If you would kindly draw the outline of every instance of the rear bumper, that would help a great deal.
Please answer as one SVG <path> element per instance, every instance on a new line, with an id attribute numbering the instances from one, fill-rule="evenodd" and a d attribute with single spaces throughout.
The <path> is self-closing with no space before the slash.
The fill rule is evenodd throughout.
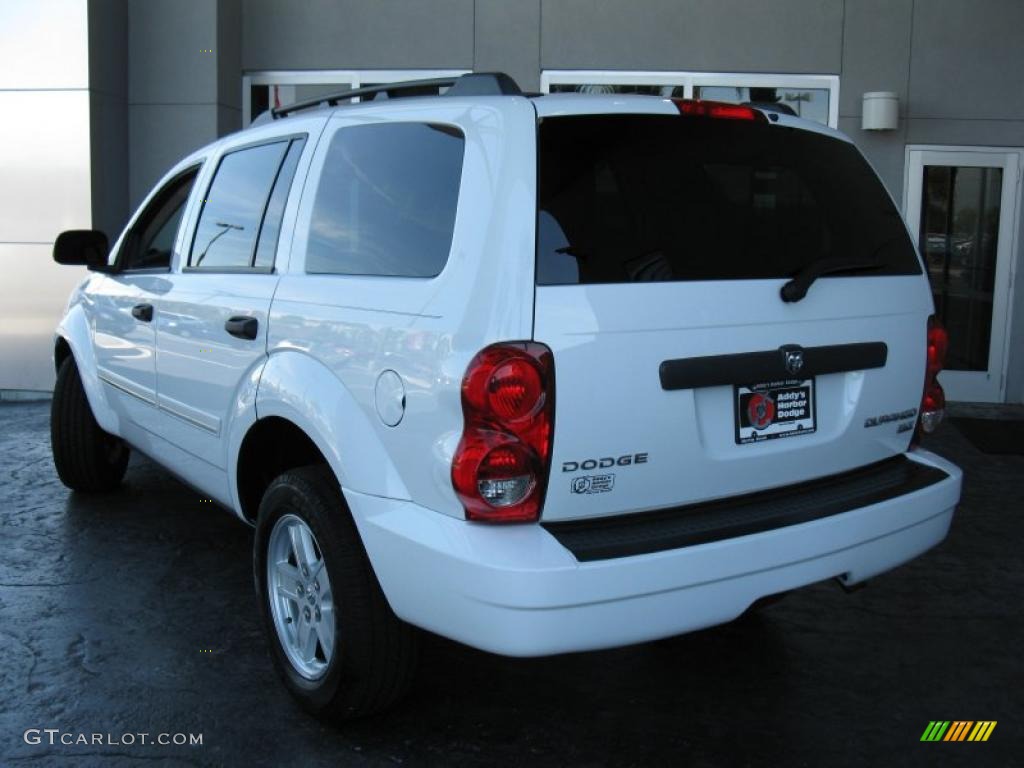
<path id="1" fill-rule="evenodd" d="M 483 650 L 514 656 L 531 656 L 613 647 L 678 634 L 733 620 L 758 598 L 833 577 L 852 585 L 910 560 L 944 539 L 960 494 L 962 474 L 958 467 L 931 453 L 914 450 L 907 458 L 944 471 L 949 477 L 912 493 L 820 519 L 754 534 L 647 554 L 581 563 L 541 525 L 494 526 L 464 522 L 406 502 L 345 492 L 376 574 L 395 613 L 408 622 Z"/>

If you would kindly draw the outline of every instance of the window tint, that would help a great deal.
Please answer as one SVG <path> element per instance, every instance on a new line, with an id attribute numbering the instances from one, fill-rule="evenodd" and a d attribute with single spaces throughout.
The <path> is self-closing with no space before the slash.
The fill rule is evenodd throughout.
<path id="1" fill-rule="evenodd" d="M 273 265 L 276 252 L 279 233 L 284 210 L 291 184 L 305 142 L 303 138 L 292 141 L 279 171 L 270 196 L 259 233 L 254 263 L 255 268 L 270 269 Z"/>
<path id="2" fill-rule="evenodd" d="M 169 268 L 173 247 L 186 202 L 198 172 L 198 168 L 192 168 L 175 178 L 156 194 L 148 206 L 140 215 L 126 238 L 119 260 L 120 267 L 125 270 L 138 269 Z"/>
<path id="3" fill-rule="evenodd" d="M 259 231 L 270 193 L 289 142 L 282 141 L 238 150 L 225 155 L 221 160 L 203 206 L 193 243 L 189 263 L 191 267 L 216 269 L 248 267 L 252 265 Z"/>
<path id="4" fill-rule="evenodd" d="M 765 123 L 668 116 L 619 115 L 552 118 L 541 123 L 539 143 L 538 283 L 553 284 L 772 278 L 792 276 L 813 260 L 835 257 L 877 260 L 879 265 L 870 275 L 921 273 L 918 259 L 899 214 L 874 173 L 852 145 L 827 136 Z"/>
<path id="5" fill-rule="evenodd" d="M 446 263 L 451 246 L 463 162 L 464 138 L 456 128 L 416 123 L 386 123 L 344 128 L 336 132 L 329 146 L 313 209 L 305 268 L 312 273 L 430 277 L 438 275 Z"/>

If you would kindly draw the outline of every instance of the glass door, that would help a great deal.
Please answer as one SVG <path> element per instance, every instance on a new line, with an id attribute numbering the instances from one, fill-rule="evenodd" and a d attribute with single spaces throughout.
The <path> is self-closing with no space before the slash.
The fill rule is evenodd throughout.
<path id="1" fill-rule="evenodd" d="M 905 214 L 909 227 L 926 262 L 937 314 L 949 332 L 950 341 L 946 369 L 939 377 L 949 400 L 999 403 L 1004 399 L 1006 348 L 1011 278 L 1018 218 L 1020 151 L 954 148 L 910 148 L 908 152 Z"/>

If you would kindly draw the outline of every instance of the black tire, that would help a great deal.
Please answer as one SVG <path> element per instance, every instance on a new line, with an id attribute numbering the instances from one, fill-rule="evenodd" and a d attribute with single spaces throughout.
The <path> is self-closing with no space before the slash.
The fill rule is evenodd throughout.
<path id="1" fill-rule="evenodd" d="M 417 630 L 395 617 L 377 581 L 333 472 L 325 464 L 294 469 L 277 477 L 268 488 L 260 504 L 254 546 L 254 571 L 256 590 L 274 664 L 285 685 L 305 710 L 323 719 L 338 722 L 380 712 L 405 695 L 414 675 L 418 653 Z M 269 539 L 276 522 L 286 513 L 299 517 L 312 531 L 329 577 L 334 603 L 335 649 L 321 677 L 312 680 L 302 676 L 288 658 L 276 629 L 269 598 L 267 567 Z"/>
<path id="2" fill-rule="evenodd" d="M 78 369 L 73 357 L 69 356 L 62 363 L 59 369 L 51 405 L 51 446 L 55 468 L 62 483 L 72 490 L 84 492 L 98 492 L 109 491 L 119 486 L 124 476 L 131 451 L 123 440 L 106 432 L 97 424 L 83 388 Z"/>

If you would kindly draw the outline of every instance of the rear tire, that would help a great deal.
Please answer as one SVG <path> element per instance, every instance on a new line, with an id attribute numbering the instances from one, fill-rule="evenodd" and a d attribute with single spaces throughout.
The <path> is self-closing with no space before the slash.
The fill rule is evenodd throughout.
<path id="1" fill-rule="evenodd" d="M 287 471 L 270 484 L 260 505 L 254 545 L 254 574 L 259 602 L 275 666 L 284 683 L 303 708 L 319 717 L 338 722 L 382 711 L 404 695 L 413 678 L 417 656 L 417 631 L 394 616 L 376 578 L 332 470 L 323 464 Z"/>
<path id="2" fill-rule="evenodd" d="M 51 446 L 55 468 L 62 483 L 72 490 L 86 492 L 109 491 L 119 486 L 124 476 L 131 451 L 123 440 L 105 431 L 97 424 L 82 385 L 79 372 L 73 357 L 69 356 L 62 363 L 59 370 L 51 404 Z"/>

